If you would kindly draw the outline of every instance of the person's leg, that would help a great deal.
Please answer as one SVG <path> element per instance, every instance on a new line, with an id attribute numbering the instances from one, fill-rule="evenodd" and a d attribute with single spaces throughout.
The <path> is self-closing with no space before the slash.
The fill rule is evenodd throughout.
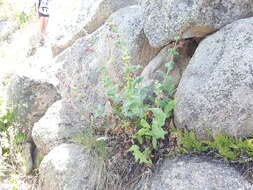
<path id="1" fill-rule="evenodd" d="M 40 40 L 43 41 L 44 39 L 43 30 L 44 32 L 44 17 L 42 16 L 39 17 L 40 23 Z"/>
<path id="2" fill-rule="evenodd" d="M 43 38 L 45 39 L 46 34 L 46 30 L 48 23 L 48 17 L 43 17 L 43 23 L 42 30 Z"/>

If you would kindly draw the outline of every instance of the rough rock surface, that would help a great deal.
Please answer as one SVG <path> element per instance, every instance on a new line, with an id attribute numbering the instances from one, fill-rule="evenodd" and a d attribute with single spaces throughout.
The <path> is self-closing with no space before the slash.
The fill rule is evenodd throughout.
<path id="1" fill-rule="evenodd" d="M 147 36 L 149 40 L 151 45 L 155 47 L 159 47 L 166 44 L 170 41 L 175 39 L 175 37 L 181 33 L 183 38 L 198 37 L 203 37 L 209 33 L 213 32 L 230 23 L 239 19 L 253 16 L 253 4 L 252 0 L 184 0 L 143 0 L 141 2 L 143 9 L 145 13 L 145 25 L 144 29 Z"/>
<path id="2" fill-rule="evenodd" d="M 56 63 L 63 65 L 57 75 L 60 82 L 60 89 L 64 102 L 65 111 L 64 115 L 65 119 L 69 118 L 69 122 L 75 126 L 84 125 L 91 121 L 90 117 L 95 111 L 99 104 L 104 104 L 105 91 L 103 87 L 101 74 L 96 71 L 102 66 L 106 66 L 108 68 L 108 72 L 112 79 L 117 82 L 122 80 L 122 75 L 125 65 L 122 60 L 126 51 L 131 58 L 131 64 L 135 64 L 146 65 L 156 54 L 158 50 L 150 47 L 142 31 L 143 27 L 143 21 L 142 12 L 139 6 L 131 6 L 119 10 L 112 15 L 105 24 L 92 34 L 80 39 L 72 46 L 57 57 Z"/>
<path id="3" fill-rule="evenodd" d="M 25 174 L 30 174 L 32 172 L 33 168 L 33 163 L 32 152 L 33 148 L 31 143 L 28 142 L 24 144 L 22 148 L 23 168 Z"/>
<path id="4" fill-rule="evenodd" d="M 233 168 L 221 162 L 213 160 L 214 159 L 206 157 L 186 156 L 168 159 L 167 159 L 161 164 L 151 180 L 151 187 L 147 189 L 154 190 L 211 190 L 251 190 L 252 186 Z M 146 188 L 144 185 L 142 189 Z"/>
<path id="5" fill-rule="evenodd" d="M 200 138 L 207 138 L 209 129 L 215 135 L 221 133 L 232 136 L 247 136 L 253 134 L 253 63 L 253 37 L 253 18 L 239 20 L 227 26 L 216 33 L 208 37 L 201 42 L 194 55 L 190 63 L 184 73 L 176 94 L 176 100 L 177 104 L 175 110 L 175 116 L 176 126 L 182 128 L 186 127 L 195 131 Z"/>
<path id="6" fill-rule="evenodd" d="M 15 116 L 17 121 L 21 128 L 28 136 L 28 141 L 31 136 L 33 124 L 38 121 L 45 113 L 50 106 L 61 97 L 57 92 L 56 88 L 51 84 L 39 81 L 35 81 L 25 77 L 14 75 L 11 79 L 8 89 L 7 95 L 8 101 L 8 107 L 13 110 Z"/>
<path id="7" fill-rule="evenodd" d="M 168 63 L 174 62 L 174 69 L 167 74 L 172 77 L 172 81 L 176 86 L 179 84 L 182 74 L 189 62 L 197 46 L 197 42 L 189 40 L 185 41 L 179 43 L 182 44 L 176 49 L 179 53 L 179 55 L 178 56 L 174 56 L 168 52 L 171 47 L 172 49 L 172 45 L 169 45 L 164 48 L 159 52 L 157 56 L 154 57 L 144 69 L 141 75 L 143 78 L 142 87 L 149 87 L 153 86 L 156 80 L 161 81 L 161 77 L 157 71 L 161 70 L 162 71 L 167 73 L 167 68 L 164 66 Z"/>
<path id="8" fill-rule="evenodd" d="M 71 123 L 65 123 L 61 118 L 62 106 L 62 102 L 63 101 L 59 100 L 51 106 L 43 117 L 36 123 L 35 124 L 33 128 L 32 135 L 34 142 L 39 150 L 43 155 L 45 155 L 55 147 L 58 145 L 68 141 L 69 138 L 74 135 L 81 132 L 81 129 L 73 126 L 72 127 Z"/>
<path id="9" fill-rule="evenodd" d="M 40 175 L 40 180 L 39 185 L 41 190 L 90 190 L 94 188 L 94 182 L 92 178 L 95 171 L 94 161 L 83 147 L 78 145 L 70 144 L 63 144 L 53 149 L 48 155 L 47 154 L 41 163 L 39 171 Z"/>
<path id="10" fill-rule="evenodd" d="M 132 5 L 137 4 L 137 0 L 94 0 L 90 1 L 76 0 L 75 3 L 68 1 L 64 3 L 60 1 L 52 1 L 50 7 L 53 11 L 51 13 L 50 22 L 48 28 L 49 34 L 51 34 L 52 42 L 52 50 L 54 55 L 58 54 L 71 45 L 78 39 L 85 35 L 93 32 L 101 26 L 111 14 L 121 8 Z"/>

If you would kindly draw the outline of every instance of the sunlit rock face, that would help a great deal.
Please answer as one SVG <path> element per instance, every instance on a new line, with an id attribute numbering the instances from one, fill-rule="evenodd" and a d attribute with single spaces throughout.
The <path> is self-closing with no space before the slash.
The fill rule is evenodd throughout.
<path id="1" fill-rule="evenodd" d="M 137 0 L 85 0 L 87 1 L 80 0 L 76 0 L 74 4 L 72 1 L 66 1 L 65 3 L 55 0 L 50 3 L 50 20 L 48 28 L 48 33 L 50 34 L 50 38 L 53 54 L 53 55 L 57 55 L 65 49 L 70 46 L 78 39 L 84 36 L 93 32 L 101 26 L 103 25 L 110 15 L 119 9 L 128 6 L 137 4 Z"/>
<path id="2" fill-rule="evenodd" d="M 31 138 L 31 134 L 34 123 L 38 121 L 45 113 L 50 106 L 56 101 L 61 98 L 57 91 L 55 87 L 51 84 L 45 82 L 32 80 L 26 77 L 22 77 L 14 75 L 10 80 L 8 88 L 7 97 L 8 106 L 13 112 L 22 132 L 26 133 L 29 139 Z"/>
<path id="3" fill-rule="evenodd" d="M 170 190 L 174 189 L 179 190 L 204 190 L 219 189 L 234 190 L 236 189 L 251 190 L 252 187 L 250 183 L 242 177 L 240 173 L 230 166 L 222 162 L 209 157 L 201 156 L 183 156 L 166 159 L 159 165 L 151 178 L 138 189 L 145 190 Z"/>
<path id="4" fill-rule="evenodd" d="M 43 155 L 45 155 L 50 152 L 53 148 L 60 144 L 70 141 L 71 141 L 71 137 L 81 132 L 83 128 L 79 128 L 75 126 L 74 126 L 70 123 L 65 122 L 61 115 L 64 111 L 61 100 L 59 100 L 51 106 L 43 117 L 36 123 L 35 124 L 33 128 L 32 135 L 33 140 L 36 146 Z"/>
<path id="5" fill-rule="evenodd" d="M 211 33 L 230 23 L 239 19 L 253 16 L 253 5 L 252 0 L 142 0 L 140 4 L 142 5 L 145 17 L 145 23 L 144 30 L 151 45 L 155 47 L 160 47 L 175 39 L 176 36 L 180 35 L 184 38 L 199 37 L 203 37 L 210 33 Z"/>
<path id="6" fill-rule="evenodd" d="M 210 138 L 210 134 L 215 135 L 222 134 L 232 136 L 243 137 L 251 135 L 253 132 L 253 81 L 253 66 L 252 64 L 253 56 L 252 52 L 253 48 L 253 18 L 239 20 L 228 25 L 212 35 L 203 40 L 198 47 L 194 55 L 184 73 L 176 94 L 175 122 L 177 127 L 190 129 L 195 131 L 200 139 Z"/>
<path id="7" fill-rule="evenodd" d="M 94 160 L 88 152 L 83 146 L 76 145 L 72 144 L 63 144 L 58 146 L 51 151 L 43 160 L 39 168 L 40 176 L 39 188 L 42 190 L 87 190 L 94 189 L 95 185 L 94 181 L 94 177 L 96 173 L 96 168 Z"/>
<path id="8" fill-rule="evenodd" d="M 98 104 L 105 105 L 105 90 L 103 86 L 101 73 L 96 71 L 102 66 L 106 66 L 112 80 L 119 83 L 123 78 L 123 72 L 126 65 L 123 60 L 123 57 L 126 51 L 131 58 L 131 64 L 139 64 L 145 66 L 157 53 L 159 49 L 151 48 L 148 44 L 142 29 L 143 29 L 143 17 L 142 12 L 139 6 L 131 6 L 119 10 L 112 15 L 105 24 L 93 33 L 76 41 L 73 45 L 61 54 L 56 57 L 56 64 L 60 64 L 62 65 L 57 74 L 58 80 L 60 81 L 59 85 L 62 96 L 65 112 L 61 115 L 74 126 L 89 126 L 90 116 L 96 111 Z M 119 46 L 119 42 L 123 44 L 123 46 Z"/>

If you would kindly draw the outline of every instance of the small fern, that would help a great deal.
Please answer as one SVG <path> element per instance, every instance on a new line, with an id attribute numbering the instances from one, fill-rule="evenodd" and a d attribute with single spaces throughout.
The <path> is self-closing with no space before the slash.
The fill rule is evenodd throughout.
<path id="1" fill-rule="evenodd" d="M 176 134 L 178 138 L 178 143 L 179 149 L 181 153 L 198 152 L 207 151 L 208 149 L 208 147 L 202 142 L 198 140 L 197 140 L 196 136 L 193 131 L 188 131 L 184 130 L 184 131 L 176 129 Z"/>
<path id="2" fill-rule="evenodd" d="M 247 139 L 231 137 L 223 135 L 220 135 L 214 136 L 212 141 L 201 141 L 197 139 L 195 133 L 192 131 L 182 130 L 178 129 L 174 129 L 174 134 L 177 136 L 179 152 L 182 153 L 188 153 L 197 152 L 210 151 L 215 152 L 215 155 L 224 159 L 225 161 L 230 162 L 246 162 L 252 160 L 253 152 L 253 139 Z"/>

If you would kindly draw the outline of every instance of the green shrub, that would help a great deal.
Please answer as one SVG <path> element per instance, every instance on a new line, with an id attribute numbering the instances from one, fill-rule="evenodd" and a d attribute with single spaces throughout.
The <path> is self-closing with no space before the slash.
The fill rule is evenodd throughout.
<path id="1" fill-rule="evenodd" d="M 110 101 L 113 108 L 113 118 L 118 121 L 117 127 L 126 131 L 126 129 L 131 129 L 126 132 L 125 133 L 131 138 L 133 143 L 129 150 L 138 162 L 150 165 L 152 162 L 151 158 L 153 157 L 152 152 L 158 149 L 159 140 L 164 140 L 165 136 L 168 132 L 164 129 L 166 120 L 170 118 L 174 107 L 176 103 L 172 98 L 175 87 L 167 73 L 161 72 L 160 73 L 163 78 L 163 82 L 156 82 L 155 89 L 155 97 L 148 97 L 147 94 L 152 93 L 146 88 L 140 88 L 140 84 L 143 80 L 142 77 L 135 77 L 135 73 L 142 68 L 138 65 L 130 65 L 130 57 L 125 53 L 122 60 L 126 65 L 122 84 L 115 84 L 111 81 L 109 76 L 105 67 L 99 69 L 99 71 L 103 73 L 103 78 L 102 78 L 108 99 Z M 173 69 L 173 63 L 166 64 L 169 70 Z"/>
<path id="2" fill-rule="evenodd" d="M 116 41 L 115 45 L 122 50 L 122 61 L 125 66 L 123 79 L 121 83 L 116 83 L 111 80 L 108 71 L 106 67 L 102 67 L 97 71 L 101 73 L 103 83 L 106 90 L 106 94 L 112 107 L 112 113 L 110 117 L 117 122 L 113 124 L 117 134 L 123 132 L 132 142 L 128 151 L 132 153 L 137 162 L 151 165 L 155 156 L 154 153 L 159 150 L 159 145 L 165 138 L 168 133 L 166 128 L 166 124 L 170 119 L 176 103 L 173 99 L 173 95 L 175 91 L 175 85 L 172 79 L 169 75 L 169 72 L 174 68 L 174 56 L 178 56 L 177 47 L 177 43 L 180 38 L 177 38 L 173 48 L 169 49 L 169 53 L 172 55 L 170 61 L 164 65 L 167 67 L 167 72 L 158 71 L 162 78 L 162 82 L 156 81 L 154 89 L 140 88 L 143 78 L 136 75 L 141 72 L 142 67 L 139 65 L 131 65 L 131 57 L 130 57 L 125 46 L 125 43 L 120 40 Z M 112 33 L 118 33 L 118 31 L 113 24 L 108 24 Z M 105 120 L 109 116 L 104 115 Z"/>

